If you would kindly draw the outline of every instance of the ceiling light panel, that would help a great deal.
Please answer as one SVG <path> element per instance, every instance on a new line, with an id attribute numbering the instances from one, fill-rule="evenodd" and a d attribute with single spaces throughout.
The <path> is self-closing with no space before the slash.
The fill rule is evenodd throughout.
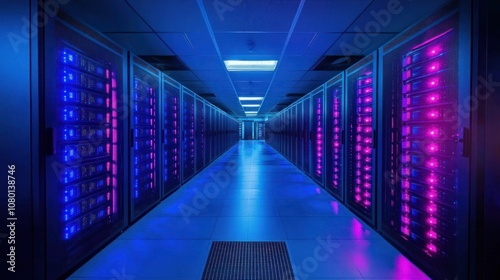
<path id="1" fill-rule="evenodd" d="M 224 60 L 225 65 L 227 70 L 230 71 L 274 71 L 276 67 L 278 61 L 276 60 Z"/>

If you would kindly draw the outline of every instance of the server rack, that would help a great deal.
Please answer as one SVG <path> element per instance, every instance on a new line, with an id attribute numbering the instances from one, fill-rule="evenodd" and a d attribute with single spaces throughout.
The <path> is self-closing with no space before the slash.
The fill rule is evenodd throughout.
<path id="1" fill-rule="evenodd" d="M 158 161 L 160 137 L 161 136 L 158 132 L 160 128 L 159 110 L 160 100 L 160 72 L 134 55 L 129 56 L 130 103 L 131 111 L 129 115 L 130 123 L 130 137 L 131 141 L 130 146 L 130 182 L 131 184 L 129 197 L 130 199 L 130 220 L 134 221 L 158 202 L 161 196 L 161 190 L 158 178 Z"/>
<path id="2" fill-rule="evenodd" d="M 380 179 L 381 191 L 381 231 L 398 245 L 407 254 L 419 264 L 434 278 L 453 278 L 468 275 L 466 254 L 468 250 L 469 177 L 470 145 L 470 113 L 459 113 L 461 100 L 467 100 L 471 94 L 468 89 L 470 73 L 466 63 L 470 58 L 467 29 L 463 30 L 456 7 L 449 6 L 439 13 L 408 30 L 381 48 L 381 70 L 383 74 L 384 109 L 383 126 L 384 160 L 382 164 L 385 177 Z"/>
<path id="3" fill-rule="evenodd" d="M 209 164 L 211 162 L 210 155 L 210 146 L 211 138 L 210 133 L 211 133 L 210 129 L 210 125 L 211 119 L 210 120 L 211 112 L 211 108 L 208 102 L 205 102 L 204 105 L 204 135 L 205 139 L 204 152 L 205 166 Z"/>
<path id="4" fill-rule="evenodd" d="M 286 124 L 287 112 L 285 109 L 280 115 L 279 129 L 280 137 L 280 149 L 282 154 L 286 157 L 288 157 L 287 153 L 287 149 L 286 134 L 287 133 L 286 128 L 287 130 Z"/>
<path id="5" fill-rule="evenodd" d="M 44 113 L 44 124 L 46 145 L 44 162 L 45 176 L 43 194 L 46 214 L 45 223 L 46 248 L 45 253 L 46 271 L 45 278 L 54 279 L 62 277 L 126 226 L 126 206 L 124 202 L 127 196 L 124 180 L 126 171 L 127 145 L 125 113 L 129 111 L 123 96 L 126 89 L 126 54 L 124 50 L 94 31 L 61 13 L 61 17 L 47 23 L 44 32 L 44 99 L 45 108 L 40 108 Z"/>
<path id="6" fill-rule="evenodd" d="M 196 128 L 195 132 L 196 136 L 196 171 L 202 170 L 205 165 L 205 110 L 205 106 L 204 102 L 201 98 L 197 97 L 196 100 Z"/>
<path id="7" fill-rule="evenodd" d="M 196 145 L 195 130 L 195 96 L 191 91 L 184 87 L 182 87 L 182 133 L 182 162 L 183 166 L 182 171 L 182 182 L 185 182 L 193 176 L 195 172 L 195 149 Z"/>
<path id="8" fill-rule="evenodd" d="M 324 97 L 324 87 L 320 86 L 319 88 L 311 92 L 311 102 L 312 106 L 311 115 L 311 172 L 310 174 L 313 179 L 321 185 L 324 186 L 324 172 L 325 168 L 324 141 L 325 114 Z"/>
<path id="9" fill-rule="evenodd" d="M 376 92 L 377 75 L 376 70 L 376 52 L 367 56 L 346 71 L 347 120 L 347 138 L 346 157 L 347 168 L 346 184 L 347 188 L 346 195 L 346 201 L 348 206 L 361 217 L 365 219 L 371 226 L 375 225 L 376 197 L 376 140 L 375 136 L 376 124 Z"/>
<path id="10" fill-rule="evenodd" d="M 325 166 L 325 188 L 331 192 L 339 201 L 343 201 L 344 191 L 344 167 L 345 143 L 345 124 L 344 88 L 344 73 L 341 73 L 327 82 L 325 85 L 325 100 L 326 114 L 327 114 L 325 126 L 325 153 L 326 157 Z"/>
<path id="11" fill-rule="evenodd" d="M 162 141 L 163 145 L 162 180 L 163 185 L 162 190 L 162 196 L 164 197 L 170 194 L 180 186 L 181 182 L 181 101 L 181 97 L 180 93 L 181 87 L 176 81 L 165 75 L 163 75 L 162 83 L 163 89 L 163 96 L 162 100 L 163 108 L 163 134 Z"/>
<path id="12" fill-rule="evenodd" d="M 304 154 L 303 161 L 303 169 L 306 174 L 311 175 L 311 167 L 310 169 L 311 157 L 311 110 L 310 97 L 308 96 L 302 100 L 303 105 L 303 132 L 304 130 L 303 147 Z"/>
<path id="13" fill-rule="evenodd" d="M 300 101 L 296 104 L 297 108 L 297 163 L 296 165 L 301 169 L 303 169 L 304 157 L 304 136 L 305 138 L 304 129 L 304 124 L 303 107 L 303 103 Z"/>
<path id="14" fill-rule="evenodd" d="M 216 130 L 216 110 L 212 107 L 210 107 L 210 113 L 211 117 L 210 122 L 210 161 L 212 161 L 216 158 L 215 153 L 215 144 Z"/>
<path id="15" fill-rule="evenodd" d="M 213 110 L 212 113 L 212 123 L 213 129 L 212 155 L 212 160 L 216 159 L 218 155 L 219 126 L 219 117 L 218 119 L 219 113 L 217 110 Z"/>
<path id="16" fill-rule="evenodd" d="M 296 166 L 297 164 L 297 142 L 298 144 L 297 135 L 298 132 L 297 127 L 297 107 L 298 106 L 294 105 L 291 108 L 291 113 L 292 117 L 291 122 L 291 134 L 290 134 L 292 146 L 292 153 L 291 157 L 292 161 Z"/>

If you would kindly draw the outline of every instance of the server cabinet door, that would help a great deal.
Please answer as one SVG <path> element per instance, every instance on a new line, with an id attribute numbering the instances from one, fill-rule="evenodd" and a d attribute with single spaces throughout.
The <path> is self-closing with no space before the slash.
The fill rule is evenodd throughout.
<path id="1" fill-rule="evenodd" d="M 303 106 L 302 102 L 301 102 L 297 104 L 297 166 L 301 169 L 303 170 L 304 158 L 304 127 Z"/>
<path id="2" fill-rule="evenodd" d="M 126 115 L 122 114 L 129 111 L 123 99 L 126 86 L 125 79 L 126 56 L 124 51 L 97 33 L 65 16 L 65 21 L 57 19 L 46 26 L 45 45 L 45 121 L 47 148 L 47 155 L 45 159 L 46 249 L 46 279 L 60 278 L 77 264 L 93 253 L 108 240 L 124 228 L 126 219 L 124 202 L 126 197 L 124 178 L 127 157 L 126 138 Z"/>
<path id="3" fill-rule="evenodd" d="M 181 106 L 180 85 L 176 82 L 167 76 L 163 75 L 163 157 L 162 168 L 163 172 L 162 176 L 163 184 L 163 189 L 162 196 L 164 197 L 170 194 L 180 186 L 181 182 Z"/>
<path id="4" fill-rule="evenodd" d="M 205 129 L 204 131 L 205 125 L 205 114 L 204 109 L 205 109 L 203 100 L 196 98 L 196 128 L 195 132 L 196 136 L 196 171 L 202 170 L 205 165 L 205 151 L 204 153 L 205 145 Z"/>
<path id="5" fill-rule="evenodd" d="M 469 151 L 461 144 L 467 140 L 467 128 L 468 116 L 457 111 L 460 107 L 460 91 L 467 91 L 458 87 L 461 81 L 469 78 L 459 76 L 459 61 L 468 59 L 459 48 L 459 37 L 467 34 L 460 32 L 458 21 L 460 16 L 456 13 L 436 22 L 435 17 L 420 26 L 426 26 L 425 30 L 413 30 L 401 36 L 407 40 L 387 44 L 383 49 L 382 59 L 384 102 L 384 155 L 384 177 L 381 181 L 382 187 L 382 231 L 392 238 L 434 278 L 446 278 L 453 279 L 461 274 L 456 272 L 466 265 L 467 242 L 459 241 L 458 222 L 467 224 L 469 192 L 468 180 L 469 166 L 460 164 L 464 161 L 468 162 Z M 460 216 L 458 211 L 465 211 L 465 215 Z M 460 193 L 464 194 L 460 200 Z"/>
<path id="6" fill-rule="evenodd" d="M 208 165 L 210 162 L 210 123 L 211 119 L 210 118 L 210 114 L 211 110 L 209 105 L 205 102 L 204 109 L 204 159 L 205 161 L 204 166 Z"/>
<path id="7" fill-rule="evenodd" d="M 325 166 L 324 159 L 324 116 L 325 112 L 324 107 L 324 94 L 323 85 L 319 90 L 311 94 L 311 100 L 312 105 L 311 118 L 311 134 L 312 132 L 311 139 L 312 139 L 311 144 L 311 175 L 313 179 L 321 185 L 324 185 L 324 170 Z"/>
<path id="8" fill-rule="evenodd" d="M 325 186 L 338 200 L 343 201 L 344 189 L 345 189 L 344 170 L 345 163 L 344 159 L 344 141 L 345 127 L 344 123 L 345 119 L 344 100 L 344 84 L 343 73 L 326 82 L 326 95 L 325 99 L 326 101 L 325 146 L 326 161 L 325 164 Z"/>
<path id="9" fill-rule="evenodd" d="M 291 160 L 296 166 L 297 164 L 297 109 L 296 105 L 293 105 L 291 109 L 291 131 L 290 136 L 292 148 L 291 155 Z"/>
<path id="10" fill-rule="evenodd" d="M 182 163 L 183 167 L 182 174 L 182 182 L 185 182 L 193 176 L 195 172 L 195 147 L 196 143 L 195 134 L 195 102 L 194 95 L 187 89 L 183 87 L 182 92 L 183 115 L 182 120 L 183 141 L 182 142 Z"/>
<path id="11" fill-rule="evenodd" d="M 130 154 L 130 219 L 134 220 L 158 202 L 160 198 L 160 184 L 158 184 L 158 155 L 160 136 L 158 132 L 160 127 L 159 122 L 160 113 L 158 114 L 160 82 L 160 72 L 145 62 L 132 55 L 129 62 L 130 75 L 129 79 L 130 99 L 131 108 L 130 117 L 130 132 L 132 140 Z"/>
<path id="12" fill-rule="evenodd" d="M 348 70 L 346 75 L 346 93 L 348 105 L 347 158 L 347 186 L 348 190 L 346 200 L 349 206 L 357 213 L 372 225 L 375 225 L 376 170 L 375 172 L 376 165 L 375 156 L 376 156 L 375 135 L 374 131 L 376 126 L 375 115 L 376 109 L 374 100 L 376 100 L 376 54 L 371 54 L 357 63 Z"/>
<path id="13" fill-rule="evenodd" d="M 211 156 L 210 157 L 212 162 L 216 157 L 216 153 L 215 149 L 216 141 L 216 127 L 217 129 L 216 122 L 216 112 L 215 108 L 211 107 L 211 112 L 210 131 L 210 152 Z"/>
<path id="14" fill-rule="evenodd" d="M 311 135 L 311 108 L 310 99 L 309 97 L 303 100 L 303 110 L 304 128 L 303 126 L 304 132 L 304 160 L 303 169 L 306 174 L 311 175 L 311 169 L 310 165 L 311 161 L 311 148 L 312 150 L 311 143 L 312 142 Z"/>

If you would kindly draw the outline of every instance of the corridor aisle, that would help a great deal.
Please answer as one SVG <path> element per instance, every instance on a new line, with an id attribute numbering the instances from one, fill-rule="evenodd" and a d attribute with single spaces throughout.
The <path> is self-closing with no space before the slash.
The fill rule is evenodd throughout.
<path id="1" fill-rule="evenodd" d="M 379 235 L 292 164 L 262 141 L 241 141 L 175 192 L 167 198 L 75 272 L 69 279 L 113 279 L 117 280 L 162 279 L 201 279 L 212 241 L 285 241 L 297 279 L 429 279 L 426 275 Z"/>

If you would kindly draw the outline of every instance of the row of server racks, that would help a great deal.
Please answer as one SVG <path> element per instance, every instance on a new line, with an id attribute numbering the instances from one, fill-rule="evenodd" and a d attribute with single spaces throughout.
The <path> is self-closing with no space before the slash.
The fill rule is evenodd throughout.
<path id="1" fill-rule="evenodd" d="M 161 72 L 93 30 L 61 12 L 59 16 L 49 21 L 40 34 L 40 94 L 35 97 L 38 101 L 32 114 L 37 114 L 39 135 L 38 144 L 24 146 L 36 154 L 40 164 L 39 178 L 34 183 L 32 208 L 27 208 L 34 216 L 34 227 L 22 225 L 30 219 L 18 219 L 18 244 L 11 252 L 17 252 L 17 271 L 1 279 L 58 279 L 64 277 L 103 246 L 237 142 L 239 123 L 233 118 Z M 22 208 L 21 198 L 28 189 L 18 185 L 18 208 Z M 16 166 L 20 174 L 22 167 L 13 159 L 9 166 Z M 8 260 L 16 262 L 16 258 L 7 256 Z M 36 259 L 30 265 L 29 259 Z M 22 209 L 17 209 L 20 216 Z"/>
<path id="2" fill-rule="evenodd" d="M 266 122 L 266 141 L 283 155 L 397 247 L 434 279 L 455 279 L 467 276 L 470 146 L 470 111 L 464 110 L 470 97 L 469 71 L 470 47 L 467 27 L 461 20 L 460 10 L 451 4 L 438 13 L 408 29 L 383 46 L 274 116 Z"/>

